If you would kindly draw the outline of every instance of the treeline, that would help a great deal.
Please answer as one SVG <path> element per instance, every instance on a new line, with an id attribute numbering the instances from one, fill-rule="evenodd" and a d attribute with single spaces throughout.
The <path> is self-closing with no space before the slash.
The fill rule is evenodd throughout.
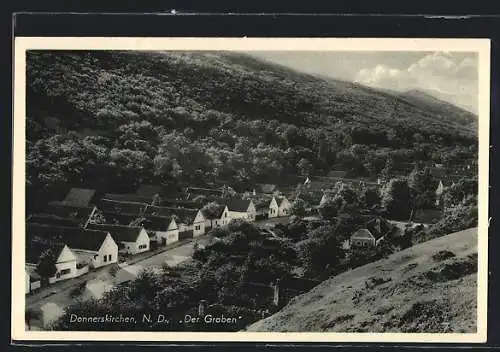
<path id="1" fill-rule="evenodd" d="M 215 180 L 229 182 L 237 188 L 246 189 L 256 182 L 280 182 L 293 175 L 322 174 L 333 168 L 348 170 L 351 176 L 377 176 L 390 158 L 396 166 L 423 160 L 450 163 L 477 158 L 477 138 L 474 132 L 466 129 L 451 116 L 437 114 L 423 106 L 418 108 L 394 97 L 342 82 L 333 83 L 260 62 L 244 55 L 209 53 L 79 52 L 33 52 L 27 55 L 27 151 L 28 195 L 31 199 L 51 197 L 60 193 L 60 188 L 71 184 L 82 183 L 115 191 L 127 191 L 142 182 L 205 183 Z"/>

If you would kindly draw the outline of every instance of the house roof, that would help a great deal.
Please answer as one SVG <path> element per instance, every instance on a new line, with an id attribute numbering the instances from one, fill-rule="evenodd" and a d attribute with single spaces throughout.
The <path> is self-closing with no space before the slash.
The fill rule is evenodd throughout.
<path id="1" fill-rule="evenodd" d="M 265 184 L 259 183 L 258 186 L 259 190 L 263 193 L 273 193 L 276 189 L 276 185 L 274 184 Z"/>
<path id="2" fill-rule="evenodd" d="M 226 202 L 229 211 L 238 212 L 246 212 L 251 204 L 251 200 L 245 199 L 235 198 L 231 198 Z"/>
<path id="3" fill-rule="evenodd" d="M 145 229 L 153 231 L 166 231 L 166 230 L 170 224 L 172 219 L 171 217 L 157 216 L 146 216 L 143 221 L 142 225 Z"/>
<path id="4" fill-rule="evenodd" d="M 95 230 L 99 230 L 109 232 L 115 241 L 116 242 L 136 242 L 138 239 L 144 227 L 133 227 L 121 225 L 109 224 L 89 224 L 88 229 Z"/>
<path id="5" fill-rule="evenodd" d="M 289 201 L 288 200 L 286 197 L 282 196 L 276 196 L 275 199 L 276 197 L 276 201 L 279 207 L 280 205 L 281 207 L 281 205 L 285 200 Z"/>
<path id="6" fill-rule="evenodd" d="M 78 219 L 66 218 L 51 214 L 46 214 L 33 214 L 28 217 L 27 220 L 28 223 L 34 223 L 51 225 L 60 226 L 77 227 L 83 225 L 83 221 L 79 221 Z"/>
<path id="7" fill-rule="evenodd" d="M 168 207 L 148 206 L 145 211 L 145 215 L 161 216 L 163 217 L 174 218 L 178 222 L 189 224 L 193 223 L 199 210 L 195 209 L 191 209 L 175 207 Z"/>
<path id="8" fill-rule="evenodd" d="M 371 231 L 365 228 L 361 228 L 363 229 L 358 229 L 358 230 L 354 232 L 352 236 L 357 236 L 361 235 L 361 237 L 375 237 L 371 232 Z"/>
<path id="9" fill-rule="evenodd" d="M 43 213 L 48 214 L 52 214 L 52 215 L 64 218 L 73 219 L 77 220 L 81 222 L 85 222 L 88 220 L 94 209 L 94 206 L 75 206 L 51 203 L 45 208 Z"/>
<path id="10" fill-rule="evenodd" d="M 217 219 L 221 218 L 226 207 L 225 205 L 218 204 L 212 209 L 214 209 L 213 214 L 206 209 L 203 209 L 201 210 L 203 215 L 206 219 L 211 219 L 209 220 Z"/>
<path id="11" fill-rule="evenodd" d="M 52 242 L 40 240 L 31 237 L 27 237 L 26 245 L 25 250 L 25 259 L 26 263 L 37 264 L 39 260 L 41 255 L 48 250 L 51 250 L 51 259 L 55 264 L 65 245 L 64 243 L 58 242 Z"/>
<path id="12" fill-rule="evenodd" d="M 96 230 L 89 230 L 80 228 L 64 227 L 40 224 L 27 224 L 27 236 L 32 239 L 43 240 L 62 244 L 66 244 L 69 248 L 92 251 L 98 251 L 108 234 L 108 232 Z"/>
<path id="13" fill-rule="evenodd" d="M 165 199 L 166 198 L 161 198 L 160 203 L 161 206 L 168 207 L 175 207 L 192 208 L 190 209 L 198 208 L 198 203 L 193 201 L 186 200 L 172 199 L 171 198 Z"/>
<path id="14" fill-rule="evenodd" d="M 377 217 L 370 220 L 365 224 L 366 229 L 368 229 L 376 240 L 377 240 L 386 235 L 387 233 L 391 228 L 391 227 L 388 222 L 381 218 Z"/>
<path id="15" fill-rule="evenodd" d="M 153 197 L 149 197 L 141 196 L 134 194 L 119 194 L 105 193 L 102 199 L 109 200 L 126 202 L 141 203 L 151 203 L 153 199 Z"/>
<path id="16" fill-rule="evenodd" d="M 104 212 L 113 213 L 136 214 L 138 215 L 142 214 L 148 205 L 148 204 L 140 202 L 115 201 L 115 200 L 102 199 L 99 205 L 98 209 Z"/>
<path id="17" fill-rule="evenodd" d="M 66 197 L 62 202 L 63 204 L 79 206 L 87 206 L 92 203 L 92 201 L 97 191 L 93 189 L 75 188 L 71 188 Z"/>

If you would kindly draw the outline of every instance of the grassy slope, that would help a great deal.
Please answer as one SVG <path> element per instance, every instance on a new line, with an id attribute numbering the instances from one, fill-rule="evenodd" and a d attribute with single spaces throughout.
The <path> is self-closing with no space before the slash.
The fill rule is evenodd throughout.
<path id="1" fill-rule="evenodd" d="M 310 291 L 294 299 L 280 311 L 272 316 L 249 326 L 248 331 L 298 332 L 331 331 L 342 332 L 475 332 L 476 327 L 477 259 L 477 227 L 445 236 L 418 245 L 395 254 L 386 259 L 363 266 L 337 276 L 325 281 Z M 451 251 L 456 257 L 440 260 L 433 259 L 433 254 L 443 250 Z M 375 286 L 372 279 L 392 280 Z M 366 287 L 368 282 L 372 282 L 372 286 Z"/>

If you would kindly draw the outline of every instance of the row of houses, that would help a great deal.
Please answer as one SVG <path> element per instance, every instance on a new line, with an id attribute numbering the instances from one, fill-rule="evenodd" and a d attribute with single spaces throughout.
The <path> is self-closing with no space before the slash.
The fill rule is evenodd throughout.
<path id="1" fill-rule="evenodd" d="M 217 202 L 210 207 L 200 208 L 198 203 L 187 199 L 196 194 L 194 189 L 190 189 L 187 197 L 160 197 L 155 187 L 144 187 L 135 194 L 106 194 L 98 196 L 95 190 L 72 188 L 63 200 L 50 202 L 41 212 L 32 214 L 27 218 L 26 239 L 26 292 L 38 289 L 43 283 L 48 284 L 82 275 L 93 269 L 117 262 L 119 253 L 130 255 L 135 255 L 150 250 L 153 244 L 165 245 L 189 238 L 194 238 L 202 235 L 212 228 L 226 226 L 231 220 L 240 219 L 255 222 L 258 211 L 252 199 L 245 199 L 234 197 L 216 197 Z M 266 209 L 268 217 L 287 216 L 291 205 L 285 197 L 272 197 Z M 40 275 L 40 265 L 47 266 L 41 269 L 44 275 Z"/>

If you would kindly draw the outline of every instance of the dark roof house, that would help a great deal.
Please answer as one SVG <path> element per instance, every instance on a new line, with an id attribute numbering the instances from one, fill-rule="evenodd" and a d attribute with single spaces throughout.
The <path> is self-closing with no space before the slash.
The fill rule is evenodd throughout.
<path id="1" fill-rule="evenodd" d="M 82 224 L 85 224 L 91 217 L 95 210 L 95 206 L 75 206 L 58 204 L 50 203 L 44 210 L 43 214 L 50 214 L 61 218 L 72 219 L 77 221 Z"/>
<path id="2" fill-rule="evenodd" d="M 84 207 L 88 206 L 95 201 L 96 190 L 92 189 L 76 188 L 71 188 L 66 197 L 60 204 L 69 205 Z"/>
<path id="3" fill-rule="evenodd" d="M 153 201 L 153 197 L 149 197 L 141 196 L 134 194 L 119 194 L 107 193 L 101 198 L 104 200 L 108 200 L 124 202 L 145 203 L 149 204 Z"/>
<path id="4" fill-rule="evenodd" d="M 109 232 L 115 241 L 116 243 L 121 242 L 136 242 L 139 237 L 143 227 L 134 227 L 121 225 L 109 224 L 89 224 L 88 229 Z"/>
<path id="5" fill-rule="evenodd" d="M 246 212 L 251 204 L 251 200 L 246 199 L 232 198 L 226 203 L 229 211 L 236 212 Z"/>
<path id="6" fill-rule="evenodd" d="M 56 226 L 77 227 L 85 225 L 85 222 L 76 219 L 61 217 L 56 215 L 50 214 L 31 214 L 27 219 L 27 223 L 34 223 L 52 225 Z"/>
<path id="7" fill-rule="evenodd" d="M 34 238 L 28 237 L 26 242 L 25 253 L 25 262 L 31 264 L 37 265 L 42 254 L 46 253 L 50 256 L 50 260 L 55 264 L 65 245 L 64 243 L 58 242 L 41 241 Z"/>
<path id="8" fill-rule="evenodd" d="M 215 219 L 219 219 L 221 218 L 226 207 L 227 206 L 223 205 L 217 204 L 217 205 L 209 209 L 202 209 L 202 213 L 205 218 L 211 220 Z"/>
<path id="9" fill-rule="evenodd" d="M 193 223 L 198 213 L 198 209 L 192 209 L 173 207 L 166 207 L 148 206 L 145 211 L 145 216 L 160 216 L 170 218 L 174 218 L 178 222 L 182 223 L 189 224 Z"/>
<path id="10" fill-rule="evenodd" d="M 109 232 L 68 227 L 63 227 L 39 224 L 27 224 L 26 230 L 28 238 L 32 239 L 50 241 L 62 244 L 66 244 L 69 248 L 74 249 L 92 251 L 94 252 L 99 250 Z"/>
<path id="11" fill-rule="evenodd" d="M 105 213 L 128 214 L 132 214 L 141 215 L 145 210 L 148 206 L 148 204 L 139 202 L 131 202 L 117 201 L 104 199 L 99 203 L 98 209 Z"/>

